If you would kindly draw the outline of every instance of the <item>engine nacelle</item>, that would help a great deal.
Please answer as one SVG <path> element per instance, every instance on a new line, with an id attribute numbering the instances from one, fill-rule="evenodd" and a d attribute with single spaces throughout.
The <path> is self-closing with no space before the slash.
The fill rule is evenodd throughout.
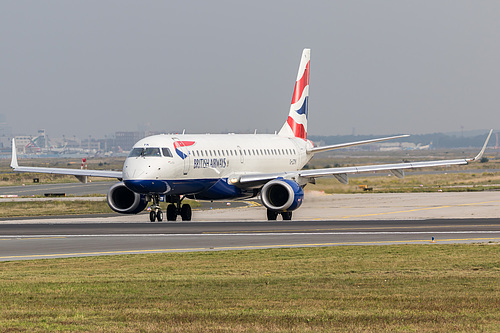
<path id="1" fill-rule="evenodd" d="M 148 203 L 145 198 L 145 196 L 134 192 L 129 189 L 120 181 L 109 188 L 107 196 L 107 201 L 109 206 L 113 211 L 124 214 L 136 214 L 144 210 Z"/>
<path id="2" fill-rule="evenodd" d="M 265 207 L 271 210 L 280 212 L 287 211 L 291 211 L 299 208 L 302 203 L 304 194 L 302 187 L 294 181 L 280 178 L 278 178 L 265 184 L 261 191 L 261 198 Z"/>

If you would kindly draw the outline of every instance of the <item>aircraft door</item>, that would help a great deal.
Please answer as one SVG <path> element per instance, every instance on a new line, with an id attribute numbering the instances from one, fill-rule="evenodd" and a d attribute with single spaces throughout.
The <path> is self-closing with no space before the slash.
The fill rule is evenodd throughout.
<path id="1" fill-rule="evenodd" d="M 240 155 L 240 161 L 243 165 L 244 161 L 244 158 L 243 151 L 240 146 L 237 146 L 238 152 Z"/>
<path id="2" fill-rule="evenodd" d="M 183 174 L 186 175 L 189 171 L 190 167 L 191 155 L 189 149 L 185 144 L 185 143 L 177 138 L 173 138 L 174 140 L 174 145 L 176 150 L 178 154 L 183 160 Z"/>

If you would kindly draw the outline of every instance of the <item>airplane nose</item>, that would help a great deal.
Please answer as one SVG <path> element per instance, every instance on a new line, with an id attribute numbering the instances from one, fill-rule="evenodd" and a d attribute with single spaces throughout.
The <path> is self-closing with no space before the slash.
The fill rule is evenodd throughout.
<path id="1" fill-rule="evenodd" d="M 171 188 L 167 181 L 157 180 L 137 180 L 129 179 L 124 181 L 125 186 L 131 190 L 137 193 L 149 194 L 150 193 L 162 193 L 162 194 L 170 192 Z"/>
<path id="2" fill-rule="evenodd" d="M 123 171 L 124 177 L 123 181 L 126 187 L 135 192 L 147 194 L 152 193 L 166 193 L 170 191 L 171 187 L 166 180 L 162 180 L 161 174 L 161 165 L 158 165 L 154 159 L 153 161 L 139 157 L 137 158 L 133 157 L 125 160 Z"/>

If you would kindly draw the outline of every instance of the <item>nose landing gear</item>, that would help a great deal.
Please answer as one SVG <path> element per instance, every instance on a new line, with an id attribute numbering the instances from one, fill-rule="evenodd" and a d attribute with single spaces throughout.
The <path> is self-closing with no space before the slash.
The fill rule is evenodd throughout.
<path id="1" fill-rule="evenodd" d="M 159 204 L 160 200 L 160 196 L 158 194 L 154 194 L 152 197 L 153 202 L 149 216 L 151 222 L 155 222 L 156 219 L 160 223 L 163 219 L 163 213 Z"/>
<path id="2" fill-rule="evenodd" d="M 179 214 L 183 221 L 191 221 L 192 215 L 192 210 L 190 204 L 181 204 L 184 197 L 176 196 L 167 196 L 166 201 L 170 203 L 167 207 L 166 214 L 167 221 L 176 221 Z M 153 203 L 151 206 L 150 217 L 150 221 L 153 222 L 156 220 L 160 223 L 163 219 L 163 213 L 159 205 L 160 197 L 157 193 L 151 196 Z"/>

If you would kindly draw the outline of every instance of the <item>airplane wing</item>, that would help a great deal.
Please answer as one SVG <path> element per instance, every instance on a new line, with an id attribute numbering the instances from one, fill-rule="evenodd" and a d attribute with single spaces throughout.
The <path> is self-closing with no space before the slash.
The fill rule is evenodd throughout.
<path id="1" fill-rule="evenodd" d="M 353 167 L 344 167 L 317 169 L 301 170 L 294 172 L 290 172 L 263 174 L 252 174 L 242 175 L 238 178 L 229 180 L 235 184 L 239 184 L 244 187 L 247 186 L 255 186 L 262 185 L 271 180 L 281 177 L 287 179 L 293 179 L 302 185 L 316 178 L 320 177 L 333 176 L 338 179 L 341 183 L 348 184 L 348 174 L 352 174 L 365 172 L 384 171 L 390 171 L 399 178 L 404 178 L 404 169 L 409 169 L 429 167 L 433 167 L 468 164 L 470 162 L 480 160 L 485 150 L 493 130 L 490 130 L 489 134 L 480 152 L 474 158 L 464 159 L 426 161 L 402 163 L 374 165 L 370 165 Z"/>
<path id="2" fill-rule="evenodd" d="M 18 165 L 17 157 L 17 153 L 15 143 L 15 139 L 12 139 L 12 157 L 10 165 L 14 172 L 22 172 L 45 173 L 51 174 L 74 175 L 79 179 L 86 176 L 101 177 L 122 179 L 122 172 L 120 171 L 94 170 L 62 168 L 33 167 L 26 167 Z"/>

